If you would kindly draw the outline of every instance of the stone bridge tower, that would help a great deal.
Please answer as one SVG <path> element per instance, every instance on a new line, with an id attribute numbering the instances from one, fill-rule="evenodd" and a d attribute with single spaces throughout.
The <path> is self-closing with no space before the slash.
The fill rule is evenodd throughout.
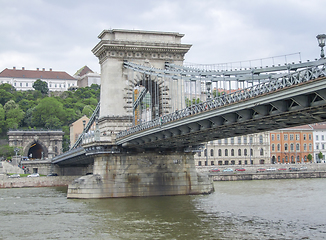
<path id="1" fill-rule="evenodd" d="M 173 100 L 171 96 L 178 96 L 178 99 L 185 99 L 179 94 L 183 94 L 183 82 L 180 80 L 173 81 L 174 87 L 166 83 L 163 79 L 157 78 L 143 79 L 147 77 L 139 73 L 135 73 L 123 67 L 123 61 L 129 61 L 138 64 L 164 69 L 166 62 L 182 65 L 184 60 L 185 55 L 192 45 L 187 44 L 181 44 L 181 38 L 185 35 L 173 32 L 165 32 L 124 30 L 114 29 L 112 30 L 104 30 L 99 36 L 100 42 L 93 48 L 92 52 L 99 58 L 99 62 L 101 66 L 101 103 L 99 121 L 99 126 L 101 134 L 101 140 L 114 143 L 116 133 L 131 126 L 133 122 L 133 95 L 135 87 L 141 85 L 141 82 L 145 83 L 144 87 L 155 86 L 160 95 L 160 104 L 168 107 L 158 110 L 155 116 L 165 114 L 174 109 L 183 109 L 185 104 L 182 100 L 177 101 Z"/>

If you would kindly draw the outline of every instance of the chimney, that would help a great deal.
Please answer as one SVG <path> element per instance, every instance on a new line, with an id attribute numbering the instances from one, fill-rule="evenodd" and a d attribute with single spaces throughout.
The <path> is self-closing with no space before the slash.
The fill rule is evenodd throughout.
<path id="1" fill-rule="evenodd" d="M 45 71 L 45 68 L 41 69 L 44 71 Z"/>
<path id="2" fill-rule="evenodd" d="M 22 70 L 25 70 L 24 66 L 23 68 L 22 66 Z"/>
<path id="3" fill-rule="evenodd" d="M 16 70 L 16 67 L 13 67 L 13 70 Z"/>
<path id="4" fill-rule="evenodd" d="M 39 71 L 39 68 L 35 69 L 38 71 Z"/>
<path id="5" fill-rule="evenodd" d="M 52 68 L 50 68 L 49 71 L 52 71 Z"/>

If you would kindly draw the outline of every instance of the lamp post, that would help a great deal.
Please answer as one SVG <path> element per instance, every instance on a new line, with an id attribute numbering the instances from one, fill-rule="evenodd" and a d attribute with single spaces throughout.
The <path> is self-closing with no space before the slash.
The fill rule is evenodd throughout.
<path id="1" fill-rule="evenodd" d="M 207 96 L 207 100 L 210 100 L 211 96 L 211 87 L 212 83 L 213 82 L 209 81 L 207 82 L 206 82 Z"/>
<path id="2" fill-rule="evenodd" d="M 324 51 L 323 47 L 325 46 L 326 34 L 320 34 L 316 36 L 316 37 L 318 41 L 319 47 L 321 47 L 321 58 L 324 58 L 325 57 L 324 52 Z"/>
<path id="3" fill-rule="evenodd" d="M 19 148 L 16 148 L 14 149 L 16 157 L 16 162 L 17 160 L 17 153 L 19 152 Z M 19 166 L 21 166 L 21 162 L 20 160 Z"/>

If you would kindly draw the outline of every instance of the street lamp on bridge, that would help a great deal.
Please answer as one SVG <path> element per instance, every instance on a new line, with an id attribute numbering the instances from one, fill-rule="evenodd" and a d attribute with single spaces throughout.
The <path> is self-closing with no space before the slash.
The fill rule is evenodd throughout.
<path id="1" fill-rule="evenodd" d="M 321 48 L 321 58 L 324 58 L 324 56 L 325 58 L 324 51 L 323 47 L 325 46 L 326 34 L 320 34 L 316 36 L 316 37 L 318 41 L 318 43 Z"/>

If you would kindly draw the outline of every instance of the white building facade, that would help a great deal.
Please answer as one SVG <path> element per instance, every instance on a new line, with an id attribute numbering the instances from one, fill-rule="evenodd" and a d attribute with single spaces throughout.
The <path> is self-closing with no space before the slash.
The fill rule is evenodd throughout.
<path id="1" fill-rule="evenodd" d="M 326 124 L 324 123 L 320 124 L 317 124 L 311 125 L 313 129 L 314 150 L 314 162 L 319 163 L 326 163 L 325 154 L 326 156 Z M 320 158 L 319 156 L 321 152 L 323 156 Z"/>
<path id="2" fill-rule="evenodd" d="M 252 134 L 241 136 L 222 139 L 208 142 L 203 146 L 205 146 L 202 152 L 195 153 L 195 162 L 197 166 L 229 165 L 247 165 L 268 164 L 272 163 L 270 155 L 270 141 L 268 132 Z"/>
<path id="3" fill-rule="evenodd" d="M 3 70 L 0 74 L 0 84 L 6 83 L 10 84 L 16 88 L 16 90 L 23 91 L 30 90 L 34 90 L 33 85 L 34 82 L 39 79 L 47 83 L 48 85 L 49 91 L 65 91 L 72 87 L 77 87 L 77 80 L 66 72 L 58 71 L 53 71 L 50 68 L 48 72 L 43 68 L 41 71 L 38 67 L 36 70 L 27 70 L 23 67 L 22 69 L 16 69 L 14 66 L 12 70 L 7 68 Z"/>

